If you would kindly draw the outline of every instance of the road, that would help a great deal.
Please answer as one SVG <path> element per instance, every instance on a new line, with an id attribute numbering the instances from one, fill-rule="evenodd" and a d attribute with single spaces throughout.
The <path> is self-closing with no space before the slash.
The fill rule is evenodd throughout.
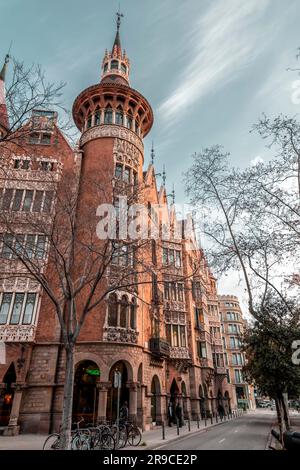
<path id="1" fill-rule="evenodd" d="M 179 450 L 264 450 L 266 446 L 270 429 L 276 419 L 275 412 L 263 410 L 258 410 L 255 412 L 249 413 L 240 418 L 214 427 L 207 430 L 207 431 L 188 436 L 174 442 L 158 448 L 160 449 Z"/>

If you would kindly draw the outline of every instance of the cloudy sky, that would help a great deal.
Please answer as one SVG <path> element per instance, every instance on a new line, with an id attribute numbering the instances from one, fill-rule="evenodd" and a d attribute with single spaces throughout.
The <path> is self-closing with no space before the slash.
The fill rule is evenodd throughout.
<path id="1" fill-rule="evenodd" d="M 150 102 L 154 110 L 155 124 L 145 143 L 145 162 L 149 161 L 151 143 L 153 139 L 156 150 L 156 165 L 159 172 L 166 165 L 169 190 L 174 182 L 178 201 L 183 201 L 182 172 L 187 169 L 192 154 L 205 146 L 219 143 L 229 151 L 234 165 L 245 166 L 259 158 L 267 159 L 269 155 L 264 143 L 248 131 L 263 111 L 272 116 L 282 112 L 293 116 L 300 111 L 300 102 L 292 99 L 300 77 L 286 69 L 297 67 L 296 54 L 300 45 L 299 28 L 300 6 L 299 0 L 170 0 L 121 0 L 121 8 L 125 16 L 121 29 L 121 40 L 131 60 L 131 85 L 142 93 Z M 115 0 L 53 0 L 49 3 L 38 0 L 0 0 L 1 23 L 0 34 L 0 56 L 4 57 L 12 39 L 12 54 L 29 65 L 34 62 L 42 65 L 49 80 L 66 81 L 65 102 L 70 107 L 77 94 L 86 87 L 99 81 L 100 66 L 105 48 L 111 48 L 115 33 L 115 15 L 119 1 Z M 223 284 L 223 289 L 232 288 L 232 281 Z"/>

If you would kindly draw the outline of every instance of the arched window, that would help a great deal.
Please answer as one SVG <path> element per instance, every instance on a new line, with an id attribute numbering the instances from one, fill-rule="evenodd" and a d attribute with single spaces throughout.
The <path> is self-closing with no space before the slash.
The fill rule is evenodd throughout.
<path id="1" fill-rule="evenodd" d="M 90 128 L 92 125 L 92 115 L 89 115 L 87 121 L 87 128 Z"/>
<path id="2" fill-rule="evenodd" d="M 128 304 L 128 299 L 126 295 L 123 295 L 121 300 L 120 311 L 120 327 L 125 328 L 127 327 L 127 322 Z"/>
<path id="3" fill-rule="evenodd" d="M 116 60 L 112 60 L 111 63 L 111 70 L 118 70 L 119 66 L 119 62 Z"/>
<path id="4" fill-rule="evenodd" d="M 129 110 L 127 117 L 127 128 L 132 129 L 133 118 L 132 115 L 131 111 Z"/>
<path id="5" fill-rule="evenodd" d="M 126 74 L 127 72 L 127 66 L 126 68 L 125 64 L 121 63 L 121 71 Z"/>
<path id="6" fill-rule="evenodd" d="M 109 296 L 108 307 L 108 326 L 118 327 L 118 301 L 117 296 L 116 294 L 112 294 Z"/>
<path id="7" fill-rule="evenodd" d="M 107 124 L 111 124 L 113 120 L 113 113 L 111 108 L 109 107 L 107 107 L 104 114 L 104 123 Z"/>
<path id="8" fill-rule="evenodd" d="M 123 125 L 123 112 L 121 107 L 118 107 L 115 115 L 115 123 L 118 125 Z"/>
<path id="9" fill-rule="evenodd" d="M 99 109 L 97 109 L 95 113 L 94 120 L 94 125 L 96 126 L 100 125 L 100 119 L 101 113 Z"/>
<path id="10" fill-rule="evenodd" d="M 136 313 L 137 307 L 136 300 L 137 299 L 133 298 L 130 305 L 130 328 L 135 329 L 136 327 Z"/>
<path id="11" fill-rule="evenodd" d="M 108 68 L 108 64 L 107 62 L 104 66 L 104 72 L 107 72 Z"/>

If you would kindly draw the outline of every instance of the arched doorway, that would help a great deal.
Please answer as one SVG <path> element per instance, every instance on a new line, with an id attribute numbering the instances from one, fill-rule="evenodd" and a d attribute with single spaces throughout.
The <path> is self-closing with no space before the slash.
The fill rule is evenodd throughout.
<path id="1" fill-rule="evenodd" d="M 182 401 L 183 415 L 184 419 L 188 419 L 189 417 L 188 413 L 187 400 L 187 392 L 185 382 L 183 381 L 181 385 Z"/>
<path id="2" fill-rule="evenodd" d="M 7 426 L 9 422 L 13 400 L 14 395 L 14 391 L 11 385 L 16 382 L 16 375 L 14 363 L 12 363 L 3 378 L 4 388 L 0 390 L 0 426 Z"/>
<path id="3" fill-rule="evenodd" d="M 199 389 L 200 407 L 200 414 L 202 419 L 206 418 L 205 417 L 205 399 L 203 390 L 202 385 L 199 385 Z"/>
<path id="4" fill-rule="evenodd" d="M 174 378 L 171 384 L 170 391 L 170 400 L 173 410 L 173 414 L 172 412 L 173 418 L 173 422 L 176 423 L 176 415 L 175 410 L 176 406 L 176 402 L 179 397 L 180 391 L 179 393 L 179 388 L 175 379 L 176 378 Z"/>
<path id="5" fill-rule="evenodd" d="M 152 423 L 160 424 L 161 420 L 161 392 L 160 383 L 158 378 L 156 374 L 152 379 L 151 386 L 151 413 Z"/>
<path id="6" fill-rule="evenodd" d="M 128 378 L 128 372 L 126 364 L 122 361 L 117 361 L 111 369 L 109 375 L 109 380 L 112 385 L 108 392 L 107 407 L 107 419 L 111 422 L 115 422 L 117 415 L 117 410 L 118 390 L 114 386 L 114 375 L 115 371 L 121 372 L 121 377 L 120 402 L 120 408 L 126 401 L 129 408 L 129 390 L 127 386 Z"/>
<path id="7" fill-rule="evenodd" d="M 97 384 L 99 381 L 100 375 L 100 371 L 96 363 L 92 361 L 83 361 L 77 365 L 75 374 L 74 383 L 73 406 L 73 421 L 78 422 L 82 416 L 87 423 L 95 423 L 97 418 L 98 396 Z"/>
<path id="8" fill-rule="evenodd" d="M 229 392 L 227 391 L 225 391 L 224 398 L 224 404 L 226 411 L 226 412 L 231 414 L 232 410 L 231 412 L 231 406 Z"/>

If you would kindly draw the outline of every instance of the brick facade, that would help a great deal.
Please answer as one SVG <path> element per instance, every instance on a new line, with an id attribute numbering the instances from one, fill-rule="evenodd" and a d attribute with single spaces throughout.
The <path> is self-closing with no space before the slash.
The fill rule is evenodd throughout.
<path id="1" fill-rule="evenodd" d="M 167 418 L 168 401 L 180 400 L 185 418 L 196 418 L 216 412 L 220 403 L 228 410 L 235 405 L 231 387 L 227 382 L 225 364 L 219 359 L 225 355 L 222 342 L 219 304 L 215 280 L 207 264 L 203 251 L 197 247 L 194 237 L 179 239 L 173 236 L 166 241 L 161 238 L 150 244 L 143 254 L 145 261 L 152 259 L 152 278 L 149 273 L 142 274 L 143 282 L 138 284 L 133 294 L 137 303 L 136 324 L 114 326 L 108 325 L 108 300 L 104 300 L 88 316 L 80 334 L 75 353 L 75 374 L 83 364 L 90 364 L 101 373 L 88 389 L 80 382 L 75 392 L 78 412 L 100 420 L 113 417 L 115 404 L 112 386 L 112 371 L 117 363 L 123 372 L 122 399 L 128 401 L 130 416 L 145 430 Z M 79 193 L 77 204 L 77 216 L 79 223 L 90 213 L 89 225 L 96 230 L 96 208 L 103 202 L 112 202 L 114 184 L 117 166 L 140 188 L 139 200 L 147 207 L 168 202 L 164 185 L 158 189 L 153 164 L 144 170 L 143 139 L 151 129 L 153 118 L 151 106 L 141 94 L 129 86 L 129 63 L 116 42 L 111 53 L 106 53 L 103 64 L 103 77 L 100 83 L 85 90 L 76 98 L 73 109 L 74 120 L 81 133 L 80 145 L 75 150 L 71 148 L 58 128 L 54 119 L 49 141 L 41 146 L 41 141 L 27 141 L 22 155 L 14 147 L 5 159 L 6 170 L 0 173 L 0 188 L 42 190 L 63 184 L 68 169 L 75 169 L 78 177 Z M 11 303 L 17 293 L 36 293 L 34 314 L 31 321 L 32 331 L 20 321 L 17 327 L 8 321 L 0 326 L 0 337 L 6 344 L 6 363 L 0 366 L 2 422 L 13 433 L 16 426 L 23 432 L 47 432 L 59 429 L 62 408 L 65 354 L 61 344 L 60 326 L 51 302 L 45 293 L 30 280 L 24 287 L 24 276 L 14 283 L 5 279 L 0 286 L 0 301 L 3 309 L 4 293 L 13 294 Z M 51 181 L 47 180 L 48 174 L 34 166 L 43 159 L 54 163 Z M 1 271 L 17 272 L 17 260 L 1 259 Z M 15 160 L 25 158 L 33 160 L 29 169 L 16 168 Z M 173 227 L 181 223 L 169 207 L 167 216 Z M 4 414 L 3 400 L 10 394 L 12 407 L 6 406 Z M 126 289 L 116 293 L 118 299 L 127 294 Z M 90 396 L 83 408 L 81 402 L 83 395 Z M 74 264 L 74 273 L 81 262 L 78 258 Z M 164 256 L 169 256 L 167 264 Z M 14 384 L 19 384 L 18 392 Z"/>

